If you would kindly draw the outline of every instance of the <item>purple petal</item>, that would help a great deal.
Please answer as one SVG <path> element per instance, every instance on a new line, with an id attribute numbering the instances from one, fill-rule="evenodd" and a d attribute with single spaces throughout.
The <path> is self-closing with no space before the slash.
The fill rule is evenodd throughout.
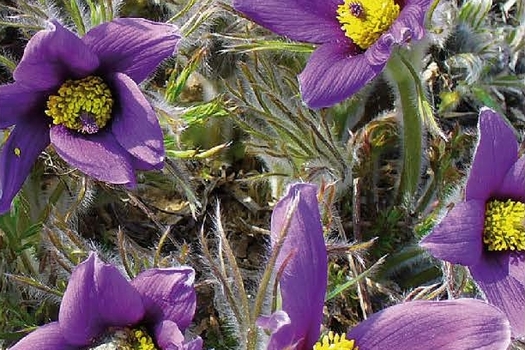
<path id="1" fill-rule="evenodd" d="M 288 315 L 285 311 L 281 310 L 277 310 L 269 316 L 263 315 L 257 318 L 256 323 L 257 325 L 270 333 L 275 333 L 281 328 L 286 325 L 290 325 L 291 321 Z"/>
<path id="2" fill-rule="evenodd" d="M 175 349 L 180 349 L 184 341 L 184 336 L 179 328 L 175 322 L 167 320 L 165 320 L 156 324 L 154 328 L 155 338 L 156 344 L 162 349 L 168 349 L 173 347 Z"/>
<path id="3" fill-rule="evenodd" d="M 523 202 L 525 202 L 525 156 L 522 156 L 509 170 L 502 181 L 501 186 L 495 193 L 495 197 L 502 199 L 504 198 L 507 199 L 509 198 Z"/>
<path id="4" fill-rule="evenodd" d="M 203 346 L 203 342 L 202 338 L 198 337 L 196 337 L 196 338 L 183 344 L 182 350 L 202 350 Z M 173 350 L 177 350 L 179 349 L 175 349 Z"/>
<path id="5" fill-rule="evenodd" d="M 324 44 L 312 53 L 306 66 L 302 73 L 298 76 L 303 100 L 311 108 L 316 108 L 327 107 L 344 100 L 359 90 L 367 83 L 383 70 L 384 65 L 371 66 L 365 56 L 366 55 L 360 54 L 347 43 L 330 43 Z"/>
<path id="6" fill-rule="evenodd" d="M 139 274 L 131 283 L 142 296 L 143 302 L 147 311 L 145 318 L 147 322 L 154 324 L 167 320 L 171 321 L 177 324 L 178 328 L 184 331 L 192 321 L 196 306 L 196 296 L 194 286 L 193 286 L 195 274 L 194 269 L 187 267 L 181 268 L 149 269 Z"/>
<path id="7" fill-rule="evenodd" d="M 291 321 L 290 325 L 284 325 L 275 333 L 271 337 L 268 349 L 283 349 L 292 344 L 299 343 L 310 350 L 318 339 L 323 315 L 323 308 L 327 285 L 327 256 L 317 199 L 317 191 L 316 186 L 309 184 L 296 184 L 289 187 L 287 193 L 276 205 L 273 212 L 271 222 L 271 233 L 272 249 L 281 238 L 282 231 L 285 227 L 288 215 L 290 215 L 289 228 L 275 265 L 276 272 L 282 269 L 282 273 L 279 281 L 282 299 L 282 310 L 287 313 Z"/>
<path id="8" fill-rule="evenodd" d="M 164 155 L 163 134 L 156 116 L 155 112 L 134 81 L 124 74 L 118 73 L 112 77 L 113 86 L 118 96 L 119 103 L 116 111 L 114 109 L 111 130 L 119 144 L 133 156 L 144 163 L 149 164 L 151 169 L 157 168 L 163 163 Z"/>
<path id="9" fill-rule="evenodd" d="M 13 346 L 9 350 L 36 350 L 34 349 L 43 350 L 75 350 L 79 348 L 68 344 L 62 335 L 58 322 L 53 322 L 40 327 L 23 338 Z"/>
<path id="10" fill-rule="evenodd" d="M 441 350 L 459 349 L 464 350 L 506 350 L 510 342 L 510 329 L 508 321 L 500 311 L 494 307 L 481 301 L 472 299 L 460 299 L 447 301 L 414 301 L 389 307 L 373 315 L 351 330 L 347 335 L 347 339 L 354 339 L 360 350 L 389 349 L 418 350 L 424 349 Z"/>
<path id="11" fill-rule="evenodd" d="M 5 129 L 23 120 L 29 119 L 38 114 L 37 110 L 45 117 L 43 113 L 47 96 L 45 93 L 35 91 L 18 83 L 11 84 L 0 86 L 0 129 Z"/>
<path id="12" fill-rule="evenodd" d="M 483 247 L 482 239 L 483 235 L 485 215 L 485 202 L 477 200 L 471 200 L 469 201 L 457 203 L 447 214 L 444 218 L 433 230 L 433 231 L 420 242 L 421 246 L 426 249 L 436 258 L 454 263 L 468 266 L 477 263 L 482 255 Z"/>
<path id="13" fill-rule="evenodd" d="M 63 297 L 59 313 L 59 321 L 62 333 L 70 343 L 80 346 L 90 345 L 92 338 L 101 335 L 106 328 L 116 326 L 125 326 L 135 324 L 143 318 L 145 312 L 140 295 L 114 266 L 102 263 L 94 253 L 90 253 L 89 257 L 74 269 Z"/>
<path id="14" fill-rule="evenodd" d="M 517 159 L 518 144 L 512 128 L 508 126 L 501 116 L 492 110 L 486 107 L 481 110 L 479 118 L 479 139 L 466 187 L 466 200 L 475 199 L 486 200 L 490 197 L 495 194 L 506 174 L 516 161 Z"/>
<path id="15" fill-rule="evenodd" d="M 112 134 L 108 131 L 104 130 L 92 135 L 84 135 L 68 129 L 60 125 L 52 127 L 50 132 L 51 142 L 60 156 L 72 166 L 77 168 L 86 174 L 98 180 L 110 183 L 119 184 L 135 184 L 135 178 L 131 164 L 130 156 L 127 153 L 117 142 Z"/>
<path id="16" fill-rule="evenodd" d="M 7 212 L 10 208 L 11 202 L 20 189 L 38 157 L 43 150 L 49 145 L 49 140 L 48 127 L 44 123 L 38 122 L 32 123 L 22 123 L 14 127 L 2 149 L 0 155 L 0 213 Z"/>
<path id="17" fill-rule="evenodd" d="M 79 78 L 88 75 L 97 69 L 99 65 L 99 60 L 89 48 L 74 34 L 65 28 L 56 20 L 49 22 L 49 29 L 37 32 L 30 40 L 25 49 L 22 59 L 13 73 L 15 81 L 39 91 L 44 91 L 57 88 L 68 78 Z"/>
<path id="18" fill-rule="evenodd" d="M 337 8 L 341 1 L 336 0 L 234 0 L 233 5 L 235 9 L 243 13 L 250 19 L 264 27 L 280 35 L 284 35 L 293 40 L 302 41 L 320 44 L 327 42 L 343 41 L 347 43 L 350 41 L 345 36 L 340 24 L 337 19 Z"/>
<path id="19" fill-rule="evenodd" d="M 513 337 L 520 337 L 525 335 L 525 253 L 491 252 L 485 252 L 479 263 L 469 268 L 474 279 L 480 287 L 489 303 L 497 307 L 504 312 L 511 324 Z"/>
<path id="20" fill-rule="evenodd" d="M 110 22 L 104 23 L 90 30 L 81 40 L 98 55 L 101 63 L 101 69 L 107 74 L 117 72 L 125 73 L 138 84 L 150 75 L 162 61 L 173 54 L 180 38 L 179 30 L 176 26 L 164 23 L 158 23 L 139 18 L 119 18 Z"/>

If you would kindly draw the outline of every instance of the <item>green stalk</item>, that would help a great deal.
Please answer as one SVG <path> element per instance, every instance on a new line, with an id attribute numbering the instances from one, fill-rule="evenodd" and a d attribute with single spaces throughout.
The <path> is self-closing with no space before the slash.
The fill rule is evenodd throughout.
<path id="1" fill-rule="evenodd" d="M 400 56 L 399 52 L 395 52 L 392 56 L 387 66 L 388 71 L 398 91 L 400 107 L 402 114 L 403 127 L 402 138 L 402 152 L 403 152 L 401 176 L 398 192 L 398 200 L 401 201 L 408 199 L 413 198 L 418 186 L 421 166 L 423 137 L 422 132 L 422 121 L 417 107 L 414 102 L 416 93 L 416 86 L 418 78 L 413 76 L 411 70 L 408 66 L 409 62 L 403 60 Z"/>

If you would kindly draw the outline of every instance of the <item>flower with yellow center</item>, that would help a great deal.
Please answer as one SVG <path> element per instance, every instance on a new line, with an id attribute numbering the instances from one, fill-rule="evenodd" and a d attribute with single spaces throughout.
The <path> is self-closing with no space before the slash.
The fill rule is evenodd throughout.
<path id="1" fill-rule="evenodd" d="M 387 31 L 400 14 L 400 7 L 392 0 L 344 0 L 344 4 L 340 5 L 337 10 L 337 20 L 341 23 L 341 27 L 347 37 L 351 39 L 356 45 L 365 50 L 375 43 L 382 34 Z"/>
<path id="2" fill-rule="evenodd" d="M 313 350 L 359 350 L 357 346 L 354 345 L 354 340 L 346 340 L 346 334 L 335 334 L 331 330 L 327 335 L 323 336 L 321 342 L 318 342 L 314 345 Z"/>
<path id="3" fill-rule="evenodd" d="M 420 245 L 426 249 L 435 257 L 451 263 L 466 266 L 478 287 L 482 291 L 488 302 L 503 311 L 511 324 L 513 337 L 525 336 L 525 248 L 525 156 L 519 156 L 519 146 L 514 129 L 499 114 L 488 108 L 483 108 L 480 113 L 478 127 L 479 137 L 464 193 L 464 200 L 457 202 L 430 234 L 423 239 Z"/>
<path id="4" fill-rule="evenodd" d="M 289 39 L 313 44 L 315 48 L 304 69 L 298 77 L 302 100 L 311 108 L 329 107 L 351 96 L 382 72 L 395 46 L 401 46 L 421 40 L 425 34 L 424 19 L 432 0 L 243 0 L 233 0 L 233 7 L 246 17 L 268 29 Z"/>

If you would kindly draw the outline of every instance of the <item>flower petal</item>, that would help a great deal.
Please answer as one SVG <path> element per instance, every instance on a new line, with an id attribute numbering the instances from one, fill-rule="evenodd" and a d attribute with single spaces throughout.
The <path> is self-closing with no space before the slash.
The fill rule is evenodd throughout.
<path id="1" fill-rule="evenodd" d="M 102 263 L 94 253 L 90 253 L 89 257 L 74 269 L 63 297 L 59 313 L 59 323 L 63 334 L 70 343 L 80 346 L 90 345 L 91 339 L 101 334 L 107 327 L 133 325 L 142 319 L 145 311 L 140 295 L 120 273 L 114 266 Z"/>
<path id="2" fill-rule="evenodd" d="M 167 320 L 163 320 L 155 325 L 154 330 L 156 344 L 162 349 L 167 349 L 173 347 L 176 349 L 180 349 L 184 341 L 184 336 L 179 328 L 175 322 Z"/>
<path id="3" fill-rule="evenodd" d="M 173 54 L 180 38 L 179 30 L 176 26 L 164 23 L 158 23 L 139 18 L 121 18 L 101 24 L 90 30 L 81 40 L 98 55 L 101 63 L 101 70 L 107 74 L 117 72 L 125 73 L 138 84 L 150 75 L 162 61 Z"/>
<path id="4" fill-rule="evenodd" d="M 192 321 L 196 306 L 196 296 L 193 284 L 194 283 L 195 273 L 193 269 L 188 267 L 176 268 L 150 269 L 139 274 L 131 283 L 140 294 L 146 309 L 145 321 L 154 324 L 167 320 L 175 323 L 181 331 L 184 331 Z"/>
<path id="5" fill-rule="evenodd" d="M 118 73 L 113 76 L 112 81 L 119 100 L 118 106 L 113 112 L 113 118 L 111 128 L 113 134 L 120 145 L 132 155 L 145 163 L 150 165 L 151 169 L 157 168 L 162 165 L 164 158 L 163 134 L 156 116 L 155 112 L 138 87 L 126 74 Z"/>
<path id="6" fill-rule="evenodd" d="M 202 338 L 198 337 L 196 337 L 196 338 L 183 344 L 182 350 L 202 350 L 203 346 L 203 342 Z M 179 350 L 177 349 L 172 349 L 175 350 Z"/>
<path id="7" fill-rule="evenodd" d="M 284 349 L 293 344 L 301 342 L 304 348 L 311 349 L 318 339 L 323 315 L 323 308 L 327 285 L 327 256 L 317 199 L 317 187 L 310 184 L 296 184 L 289 187 L 287 193 L 276 205 L 273 212 L 271 222 L 271 235 L 272 249 L 282 239 L 283 231 L 289 223 L 284 242 L 279 252 L 275 266 L 276 272 L 280 272 L 280 286 L 282 301 L 282 310 L 287 313 L 291 321 L 289 325 L 284 325 L 275 333 L 271 336 L 268 349 Z"/>
<path id="8" fill-rule="evenodd" d="M 433 231 L 420 242 L 421 246 L 426 249 L 436 258 L 467 266 L 477 263 L 481 257 L 483 249 L 483 243 L 482 241 L 485 217 L 485 201 L 471 200 L 469 201 L 457 203 L 447 214 L 443 219 L 433 230 Z"/>
<path id="9" fill-rule="evenodd" d="M 469 268 L 474 279 L 484 294 L 489 303 L 497 307 L 504 312 L 511 324 L 513 337 L 520 337 L 525 335 L 525 253 L 513 253 L 503 252 L 499 253 L 491 252 L 485 252 L 483 258 L 475 265 Z"/>
<path id="10" fill-rule="evenodd" d="M 31 89 L 18 83 L 14 83 L 0 86 L 0 129 L 5 129 L 23 120 L 28 119 L 36 115 L 35 111 L 40 111 L 40 112 L 44 118 L 43 112 L 45 108 L 46 95 Z"/>
<path id="11" fill-rule="evenodd" d="M 474 158 L 466 186 L 466 200 L 475 199 L 486 200 L 496 192 L 509 169 L 513 166 L 517 159 L 518 144 L 512 128 L 508 126 L 501 116 L 494 111 L 486 107 L 481 110 L 479 118 L 479 139 Z"/>
<path id="12" fill-rule="evenodd" d="M 340 24 L 337 19 L 337 8 L 341 1 L 336 0 L 263 0 L 234 0 L 233 5 L 235 9 L 243 13 L 252 20 L 264 27 L 280 35 L 284 35 L 293 40 L 302 41 L 320 44 L 327 42 L 344 41 L 348 43 L 349 41 L 345 36 Z"/>
<path id="13" fill-rule="evenodd" d="M 522 156 L 509 170 L 502 181 L 501 186 L 495 193 L 495 197 L 503 199 L 507 199 L 509 198 L 523 202 L 525 202 L 525 156 Z"/>
<path id="14" fill-rule="evenodd" d="M 47 125 L 45 123 L 35 122 L 18 124 L 11 132 L 0 153 L 0 213 L 7 212 L 10 208 L 11 202 L 22 186 L 24 182 L 41 152 L 49 145 L 49 137 Z"/>
<path id="15" fill-rule="evenodd" d="M 351 330 L 347 335 L 347 339 L 354 339 L 359 350 L 390 349 L 419 350 L 423 349 L 442 350 L 458 349 L 465 350 L 506 350 L 510 342 L 510 329 L 508 321 L 500 311 L 494 307 L 481 301 L 472 299 L 460 299 L 445 301 L 414 301 L 389 307 L 373 315 Z"/>
<path id="16" fill-rule="evenodd" d="M 44 91 L 57 88 L 68 78 L 79 78 L 88 75 L 97 69 L 99 65 L 99 61 L 95 54 L 74 34 L 65 28 L 57 21 L 54 20 L 49 23 L 49 29 L 37 32 L 29 41 L 24 51 L 22 59 L 13 73 L 15 81 L 39 91 Z"/>
<path id="17" fill-rule="evenodd" d="M 342 101 L 355 93 L 382 71 L 384 65 L 371 66 L 366 58 L 364 54 L 358 54 L 347 42 L 341 43 L 330 43 L 324 44 L 312 53 L 306 66 L 302 73 L 298 76 L 303 100 L 310 108 L 316 108 L 327 107 Z"/>
<path id="18" fill-rule="evenodd" d="M 71 165 L 77 168 L 86 174 L 98 180 L 116 184 L 135 184 L 135 178 L 131 164 L 130 158 L 126 151 L 118 144 L 114 137 L 109 131 L 103 130 L 96 134 L 88 135 L 84 135 L 70 130 L 60 125 L 52 127 L 50 132 L 51 142 L 60 156 Z"/>
<path id="19" fill-rule="evenodd" d="M 75 350 L 79 348 L 68 344 L 62 335 L 58 322 L 53 322 L 40 327 L 23 338 L 13 346 L 9 350 L 36 350 L 34 349 L 43 350 Z"/>

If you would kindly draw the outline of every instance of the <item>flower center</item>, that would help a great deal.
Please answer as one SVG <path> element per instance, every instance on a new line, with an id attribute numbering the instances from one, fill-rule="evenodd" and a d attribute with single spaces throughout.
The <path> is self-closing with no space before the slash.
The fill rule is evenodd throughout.
<path id="1" fill-rule="evenodd" d="M 59 89 L 57 95 L 52 95 L 48 98 L 46 114 L 53 119 L 53 124 L 57 125 L 61 124 L 68 128 L 82 133 L 93 134 L 97 132 L 107 124 L 111 117 L 113 102 L 111 91 L 101 78 L 96 76 L 89 76 L 79 80 L 67 80 Z"/>
<path id="2" fill-rule="evenodd" d="M 344 0 L 344 4 L 338 6 L 337 13 L 337 18 L 341 25 L 341 27 L 347 37 L 351 39 L 357 46 L 364 50 L 371 46 L 386 31 L 387 31 L 398 16 L 401 8 L 392 0 Z"/>
<path id="3" fill-rule="evenodd" d="M 483 242 L 486 244 L 488 251 L 519 250 L 525 250 L 525 203 L 510 200 L 504 201 L 492 200 L 486 204 Z"/>
<path id="4" fill-rule="evenodd" d="M 328 334 L 322 337 L 321 342 L 318 342 L 314 345 L 313 350 L 358 350 L 358 347 L 354 345 L 354 340 L 346 340 L 346 334 L 334 334 L 331 330 Z"/>
<path id="5" fill-rule="evenodd" d="M 115 349 L 122 350 L 158 350 L 154 343 L 152 338 L 141 328 L 135 329 L 123 328 L 109 329 L 109 335 L 102 340 L 101 344 L 94 347 L 89 348 L 89 350 L 111 350 Z"/>

